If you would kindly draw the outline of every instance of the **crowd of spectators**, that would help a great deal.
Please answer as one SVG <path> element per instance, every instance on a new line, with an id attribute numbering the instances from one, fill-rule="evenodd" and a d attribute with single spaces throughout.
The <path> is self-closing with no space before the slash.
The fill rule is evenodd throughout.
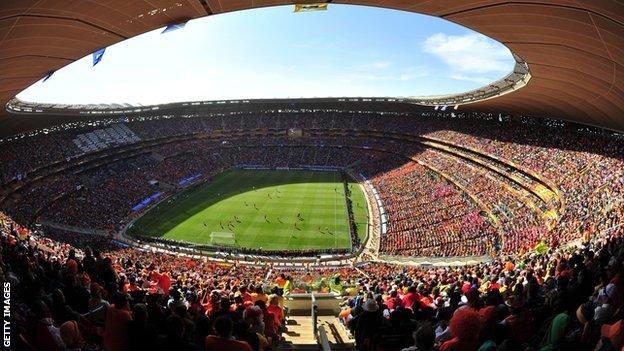
<path id="1" fill-rule="evenodd" d="M 506 183 L 497 181 L 485 170 L 473 167 L 466 163 L 459 162 L 438 152 L 428 150 L 419 155 L 421 159 L 428 163 L 437 170 L 449 175 L 478 199 L 484 207 L 498 219 L 498 224 L 502 233 L 502 248 L 503 252 L 515 252 L 523 245 L 532 247 L 542 238 L 545 232 L 542 228 L 543 224 L 537 216 L 537 212 L 527 206 L 516 196 L 506 188 Z"/>
<path id="2" fill-rule="evenodd" d="M 385 206 L 388 231 L 381 238 L 381 252 L 409 256 L 457 256 L 490 254 L 500 251 L 506 253 L 529 250 L 542 240 L 564 242 L 583 236 L 609 231 L 621 224 L 624 205 L 623 146 L 617 137 L 600 135 L 587 136 L 567 129 L 498 121 L 488 118 L 458 121 L 438 111 L 419 115 L 399 114 L 384 115 L 360 112 L 301 111 L 297 112 L 257 111 L 258 112 L 185 117 L 133 118 L 126 124 L 149 148 L 98 166 L 58 173 L 31 182 L 28 175 L 35 169 L 79 157 L 80 151 L 66 140 L 85 130 L 63 131 L 12 140 L 3 144 L 0 160 L 7 166 L 2 168 L 6 192 L 19 185 L 19 195 L 5 200 L 1 207 L 21 223 L 44 220 L 67 225 L 116 231 L 135 215 L 131 208 L 147 197 L 159 192 L 166 195 L 179 190 L 179 180 L 198 174 L 205 178 L 239 164 L 256 164 L 272 167 L 308 165 L 347 167 L 370 177 Z M 545 217 L 545 203 L 534 204 L 535 195 L 486 167 L 481 167 L 456 156 L 409 142 L 368 136 L 364 131 L 425 137 L 472 149 L 481 154 L 494 156 L 517 165 L 516 174 L 522 175 L 522 169 L 533 172 L 559 189 L 564 206 L 556 223 Z M 303 137 L 298 139 L 288 138 L 284 132 L 291 128 L 304 130 Z M 205 137 L 216 132 L 221 133 L 220 139 Z M 536 182 L 533 178 L 525 177 L 528 185 Z M 100 156 L 109 151 L 105 150 L 93 155 Z M 250 137 L 245 131 L 256 131 Z"/>
<path id="3" fill-rule="evenodd" d="M 87 247 L 84 251 L 48 238 L 17 231 L 18 226 L 8 216 L 0 215 L 2 249 L 1 264 L 3 281 L 10 282 L 15 300 L 12 306 L 12 330 L 17 340 L 34 350 L 96 350 L 103 346 L 107 350 L 126 350 L 137 349 L 170 350 L 175 347 L 185 350 L 199 350 L 212 343 L 215 336 L 230 337 L 232 333 L 258 350 L 261 344 L 263 349 L 281 338 L 280 333 L 283 317 L 283 289 L 272 289 L 265 294 L 267 269 L 249 266 L 239 266 L 194 259 L 183 259 L 175 255 L 151 254 L 132 249 L 120 249 L 104 253 Z M 229 330 L 229 335 L 224 334 L 223 324 L 234 324 L 234 330 Z"/>
<path id="4" fill-rule="evenodd" d="M 624 286 L 622 280 L 624 253 L 624 238 L 621 231 L 571 248 L 553 248 L 542 254 L 533 252 L 522 255 L 503 256 L 490 262 L 472 266 L 424 268 L 399 268 L 393 265 L 373 264 L 361 268 L 371 277 L 360 280 L 358 296 L 346 298 L 340 317 L 353 332 L 360 350 L 453 350 L 620 350 L 623 346 L 623 316 Z"/>
<path id="5" fill-rule="evenodd" d="M 564 241 L 568 241 L 582 235 L 586 229 L 596 232 L 603 232 L 618 224 L 613 218 L 622 218 L 622 196 L 624 188 L 623 165 L 624 145 L 619 138 L 596 135 L 587 136 L 563 129 L 547 130 L 537 134 L 534 128 L 500 128 L 484 129 L 471 125 L 463 125 L 461 129 L 455 130 L 451 129 L 428 132 L 424 135 L 446 140 L 478 150 L 515 163 L 540 175 L 553 183 L 562 193 L 567 209 L 554 235 Z"/>
<path id="6" fill-rule="evenodd" d="M 493 251 L 493 244 L 497 239 L 496 231 L 482 215 L 476 205 L 461 192 L 446 180 L 424 166 L 412 161 L 394 170 L 377 174 L 371 180 L 376 189 L 380 189 L 381 199 L 385 210 L 390 219 L 387 226 L 387 233 L 382 237 L 381 250 L 388 253 L 409 256 L 453 256 L 484 255 Z"/>
<path id="7" fill-rule="evenodd" d="M 619 350 L 623 347 L 624 255 L 624 227 L 578 245 L 500 256 L 486 263 L 456 267 L 409 267 L 380 263 L 363 263 L 355 267 L 310 267 L 295 269 L 213 262 L 205 259 L 126 248 L 109 251 L 82 249 L 31 233 L 0 212 L 0 276 L 12 285 L 12 332 L 18 346 L 35 350 L 125 350 L 138 349 L 169 350 L 173 348 L 187 350 L 263 350 L 281 340 L 285 325 L 284 292 L 335 291 L 345 298 L 339 317 L 352 332 L 358 350 L 437 350 Z"/>

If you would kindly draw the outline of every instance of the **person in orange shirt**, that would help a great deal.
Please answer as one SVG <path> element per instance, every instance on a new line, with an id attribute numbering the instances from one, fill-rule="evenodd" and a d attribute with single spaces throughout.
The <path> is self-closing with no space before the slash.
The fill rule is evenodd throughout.
<path id="1" fill-rule="evenodd" d="M 481 329 L 482 321 L 479 313 L 469 308 L 459 308 L 454 314 L 449 323 L 449 328 L 453 338 L 444 342 L 440 347 L 440 351 L 455 351 L 476 350 L 478 346 L 479 330 Z"/>
<path id="2" fill-rule="evenodd" d="M 215 331 L 217 335 L 210 335 L 205 338 L 205 347 L 206 351 L 218 351 L 222 350 L 235 351 L 252 351 L 251 346 L 245 342 L 232 339 L 233 324 L 230 318 L 222 316 L 216 319 L 214 326 Z"/>
<path id="3" fill-rule="evenodd" d="M 162 290 L 165 295 L 169 293 L 169 290 L 171 286 L 171 279 L 166 271 L 162 270 L 161 269 L 161 273 L 158 278 L 158 284 L 160 289 L 162 289 Z"/>
<path id="4" fill-rule="evenodd" d="M 150 275 L 150 280 L 154 282 L 158 282 L 160 279 L 160 273 L 156 269 L 152 271 Z"/>
<path id="5" fill-rule="evenodd" d="M 275 296 L 277 303 L 278 306 L 283 310 L 284 310 L 284 304 L 283 289 L 277 288 L 279 287 L 274 287 L 271 291 L 271 295 Z"/>
<path id="6" fill-rule="evenodd" d="M 282 273 L 275 279 L 275 283 L 278 287 L 283 289 L 283 288 L 286 283 L 285 275 Z"/>
<path id="7" fill-rule="evenodd" d="M 410 286 L 407 291 L 407 293 L 402 299 L 402 303 L 405 308 L 412 308 L 412 307 L 416 302 L 420 300 L 421 297 L 418 293 L 415 286 Z"/>
<path id="8" fill-rule="evenodd" d="M 268 295 L 267 295 L 264 293 L 261 285 L 259 285 L 255 288 L 255 292 L 251 294 L 251 301 L 255 304 L 256 301 L 263 301 L 266 305 L 268 302 Z"/>
<path id="9" fill-rule="evenodd" d="M 511 261 L 507 261 L 505 264 L 505 270 L 510 271 L 514 270 L 515 268 L 515 264 Z"/>
<path id="10" fill-rule="evenodd" d="M 74 249 L 69 250 L 69 256 L 66 261 L 66 265 L 69 272 L 73 275 L 79 274 L 78 273 L 79 269 L 78 264 L 76 257 L 76 253 Z"/>
<path id="11" fill-rule="evenodd" d="M 275 321 L 275 325 L 279 328 L 282 324 L 282 322 L 284 319 L 284 314 L 283 310 L 279 305 L 278 296 L 276 295 L 272 295 L 269 301 L 270 301 L 268 306 L 267 309 L 269 312 L 273 313 Z"/>
<path id="12" fill-rule="evenodd" d="M 245 286 L 241 286 L 239 290 L 240 292 L 240 294 L 243 300 L 243 302 L 248 302 L 246 301 L 252 302 L 252 297 L 250 293 L 248 292 L 248 288 Z"/>
<path id="13" fill-rule="evenodd" d="M 112 297 L 113 304 L 107 308 L 104 335 L 104 346 L 107 351 L 124 351 L 128 350 L 129 341 L 129 337 L 127 332 L 129 323 L 132 321 L 132 316 L 128 308 L 128 301 L 126 295 L 118 292 Z"/>
<path id="14" fill-rule="evenodd" d="M 136 279 L 134 276 L 130 276 L 129 281 L 129 282 L 127 285 L 127 287 L 123 287 L 129 292 L 132 292 L 137 291 L 142 289 L 137 285 Z"/>

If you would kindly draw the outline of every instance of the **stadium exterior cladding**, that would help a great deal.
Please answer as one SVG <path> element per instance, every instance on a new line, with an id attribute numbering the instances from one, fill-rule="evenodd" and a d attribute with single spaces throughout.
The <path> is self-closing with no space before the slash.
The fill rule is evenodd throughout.
<path id="1" fill-rule="evenodd" d="M 509 1 L 495 0 L 412 0 L 341 0 L 333 3 L 356 4 L 391 8 L 437 16 L 463 25 L 499 41 L 524 60 L 530 69 L 531 80 L 522 88 L 503 95 L 462 106 L 463 110 L 485 111 L 558 118 L 624 132 L 624 23 L 624 3 L 616 0 L 540 0 Z M 295 2 L 280 0 L 233 0 L 229 1 L 207 0 L 113 0 L 105 2 L 70 1 L 7 0 L 2 3 L 0 11 L 0 103 L 5 104 L 19 92 L 48 73 L 64 66 L 98 49 L 162 26 L 209 15 L 258 7 L 291 4 Z M 39 120 L 46 124 L 76 120 L 77 116 L 48 118 L 45 122 L 37 116 L 31 118 L 2 111 L 0 117 L 0 129 L 5 136 L 40 127 Z"/>

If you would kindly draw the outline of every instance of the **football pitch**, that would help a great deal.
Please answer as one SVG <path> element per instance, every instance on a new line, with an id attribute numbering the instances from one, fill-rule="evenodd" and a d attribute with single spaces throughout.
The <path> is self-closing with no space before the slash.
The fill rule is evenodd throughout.
<path id="1" fill-rule="evenodd" d="M 129 235 L 136 234 L 201 244 L 269 250 L 285 250 L 351 248 L 351 242 L 344 186 L 339 172 L 288 170 L 232 170 L 213 177 L 209 182 L 191 188 L 151 209 L 128 229 Z M 361 240 L 365 238 L 367 223 L 367 205 L 363 192 L 356 181 L 345 175 L 351 195 L 353 213 L 357 226 L 357 233 Z"/>

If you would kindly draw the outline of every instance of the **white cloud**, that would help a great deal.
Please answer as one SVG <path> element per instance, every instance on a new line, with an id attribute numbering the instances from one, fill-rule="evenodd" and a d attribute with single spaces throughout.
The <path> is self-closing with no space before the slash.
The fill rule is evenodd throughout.
<path id="1" fill-rule="evenodd" d="M 368 63 L 358 66 L 358 70 L 366 71 L 367 70 L 377 70 L 384 69 L 388 67 L 392 64 L 390 61 L 376 61 L 374 62 Z"/>
<path id="2" fill-rule="evenodd" d="M 347 79 L 351 81 L 409 81 L 418 78 L 426 77 L 430 75 L 430 68 L 423 66 L 410 66 L 406 68 L 398 70 L 386 70 L 384 69 L 392 64 L 386 61 L 380 61 L 373 64 L 360 65 L 358 71 L 349 74 Z M 378 68 L 376 69 L 372 69 L 365 70 L 361 68 L 365 66 Z"/>
<path id="3" fill-rule="evenodd" d="M 420 66 L 411 66 L 407 68 L 403 74 L 408 75 L 411 77 L 425 77 L 430 76 L 431 72 L 431 68 L 423 65 L 418 65 Z"/>
<path id="4" fill-rule="evenodd" d="M 507 48 L 491 39 L 478 33 L 474 33 L 462 35 L 447 35 L 443 33 L 437 33 L 428 37 L 424 42 L 422 48 L 424 52 L 436 55 L 454 71 L 473 74 L 482 74 L 486 73 L 505 74 L 510 72 L 513 66 L 513 59 L 510 52 Z"/>

